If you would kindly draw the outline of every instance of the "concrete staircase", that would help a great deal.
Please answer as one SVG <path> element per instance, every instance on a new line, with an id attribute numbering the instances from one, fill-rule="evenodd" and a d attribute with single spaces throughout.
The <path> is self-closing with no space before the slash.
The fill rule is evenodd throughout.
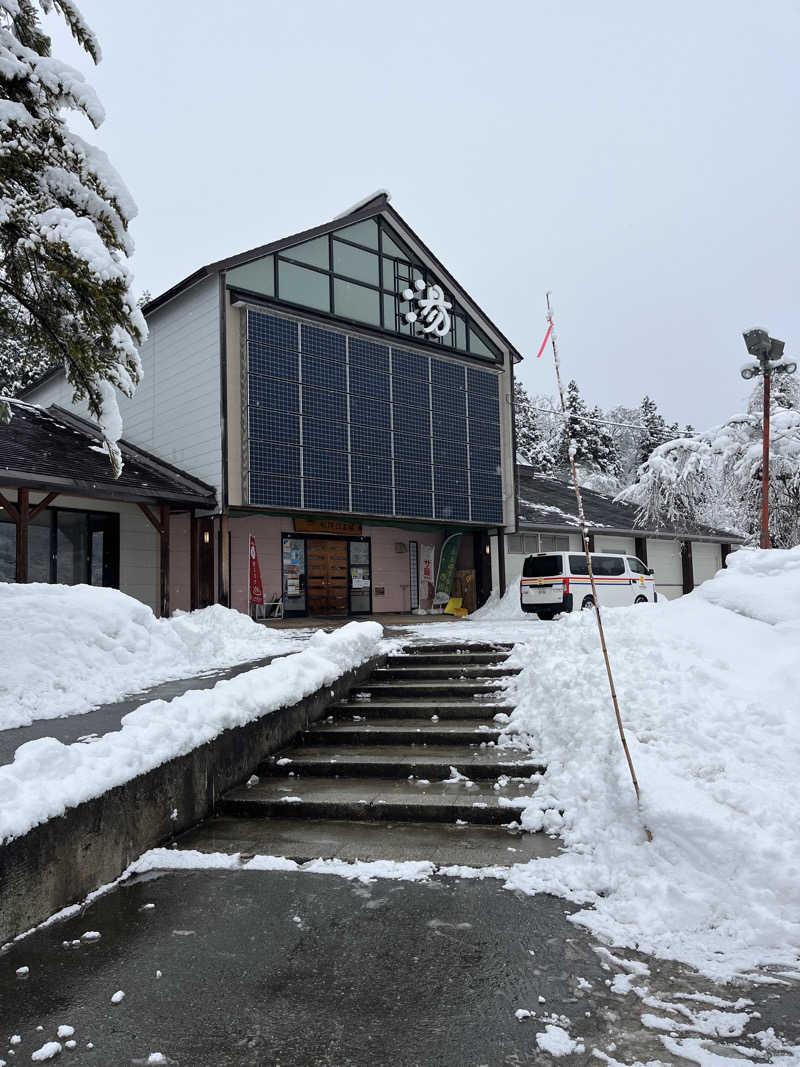
<path id="1" fill-rule="evenodd" d="M 256 770 L 259 782 L 230 791 L 221 799 L 216 816 L 180 839 L 179 847 L 218 851 L 282 855 L 301 861 L 320 857 L 348 859 L 430 859 L 436 864 L 503 865 L 556 852 L 557 846 L 545 835 L 515 834 L 509 830 L 537 785 L 528 779 L 546 768 L 528 753 L 496 746 L 501 730 L 493 717 L 513 710 L 504 697 L 505 682 L 519 669 L 506 666 L 509 645 L 439 644 L 410 645 L 401 655 L 392 656 L 344 701 L 331 707 L 329 716 L 300 735 L 292 747 L 274 755 Z"/>

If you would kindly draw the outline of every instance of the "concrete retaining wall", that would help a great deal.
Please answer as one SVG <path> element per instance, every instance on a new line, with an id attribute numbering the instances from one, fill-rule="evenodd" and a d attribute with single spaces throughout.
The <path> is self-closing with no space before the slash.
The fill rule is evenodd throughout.
<path id="1" fill-rule="evenodd" d="M 386 660 L 378 655 L 293 706 L 272 711 L 244 726 L 225 731 L 208 743 L 73 808 L 0 847 L 0 944 L 27 930 L 63 908 L 82 901 L 92 891 L 116 879 L 144 851 L 163 844 L 211 814 L 221 793 L 246 780 L 261 760 L 282 747 L 309 724 L 323 717 L 329 705 L 340 699 Z M 177 819 L 169 818 L 177 808 Z"/>

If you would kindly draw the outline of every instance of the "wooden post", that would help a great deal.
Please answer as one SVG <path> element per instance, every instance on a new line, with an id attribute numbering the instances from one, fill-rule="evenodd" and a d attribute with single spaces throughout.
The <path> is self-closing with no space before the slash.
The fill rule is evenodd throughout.
<path id="1" fill-rule="evenodd" d="M 223 606 L 230 607 L 230 569 L 231 565 L 230 550 L 230 522 L 228 514 L 221 514 L 220 519 L 219 564 L 218 600 Z"/>
<path id="2" fill-rule="evenodd" d="M 141 502 L 137 502 L 138 506 L 159 535 L 160 549 L 159 588 L 158 613 L 159 617 L 168 617 L 170 610 L 170 557 L 169 559 L 170 509 L 165 505 L 160 506 L 160 513 L 158 519 L 147 505 Z"/>
<path id="3" fill-rule="evenodd" d="M 687 594 L 693 591 L 694 587 L 693 562 L 692 553 L 692 545 L 690 541 L 681 541 L 681 548 L 682 579 L 683 587 L 683 593 Z"/>
<path id="4" fill-rule="evenodd" d="M 28 532 L 30 515 L 29 492 L 28 488 L 19 488 L 17 496 L 16 548 L 16 573 L 15 577 L 17 583 L 27 583 L 29 571 Z"/>
<path id="5" fill-rule="evenodd" d="M 497 533 L 498 555 L 498 573 L 499 595 L 502 598 L 506 591 L 506 571 L 505 548 L 505 532 L 504 528 L 498 528 Z"/>
<path id="6" fill-rule="evenodd" d="M 198 522 L 193 508 L 190 515 L 190 610 L 195 611 L 198 605 L 198 541 L 199 535 Z"/>
<path id="7" fill-rule="evenodd" d="M 161 617 L 168 618 L 170 613 L 170 508 L 163 504 L 160 509 L 160 597 Z"/>
<path id="8" fill-rule="evenodd" d="M 636 555 L 644 564 L 648 564 L 647 549 L 647 539 L 644 537 L 635 537 L 635 551 Z"/>

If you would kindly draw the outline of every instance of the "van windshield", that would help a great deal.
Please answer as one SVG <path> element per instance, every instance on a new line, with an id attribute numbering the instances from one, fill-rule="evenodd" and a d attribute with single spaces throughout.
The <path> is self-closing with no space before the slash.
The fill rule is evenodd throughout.
<path id="1" fill-rule="evenodd" d="M 548 577 L 560 575 L 562 572 L 562 559 L 560 555 L 548 555 L 544 556 L 528 556 L 525 560 L 523 566 L 523 577 Z"/>

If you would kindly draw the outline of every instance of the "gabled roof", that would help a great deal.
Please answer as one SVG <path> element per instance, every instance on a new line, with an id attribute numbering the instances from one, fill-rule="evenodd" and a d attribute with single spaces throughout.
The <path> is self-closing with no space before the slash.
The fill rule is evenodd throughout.
<path id="1" fill-rule="evenodd" d="M 571 480 L 537 475 L 532 467 L 518 464 L 519 530 L 558 531 L 577 531 L 578 517 L 575 495 Z M 632 536 L 709 541 L 724 543 L 740 543 L 742 538 L 733 533 L 697 524 L 690 531 L 680 530 L 669 524 L 664 524 L 657 530 L 644 529 L 635 525 L 637 509 L 634 505 L 615 501 L 610 497 L 589 489 L 581 488 L 583 507 L 588 527 L 595 533 L 607 532 Z"/>
<path id="2" fill-rule="evenodd" d="M 200 281 L 249 262 L 375 216 L 382 215 L 417 245 L 423 257 L 430 262 L 435 272 L 452 292 L 460 297 L 465 306 L 469 308 L 475 317 L 482 318 L 509 349 L 515 361 L 522 360 L 522 355 L 489 317 L 469 295 L 416 233 L 390 204 L 390 194 L 383 189 L 369 198 L 356 204 L 347 212 L 321 225 L 251 249 L 233 256 L 210 263 L 202 267 L 144 305 L 143 312 L 148 315 L 184 291 Z"/>
<path id="3" fill-rule="evenodd" d="M 0 486 L 15 487 L 101 499 L 163 504 L 178 508 L 194 507 L 211 510 L 217 505 L 214 488 L 179 469 L 124 441 L 120 442 L 124 466 L 119 478 L 115 480 L 108 457 L 101 445 L 101 434 L 93 423 L 55 405 L 46 409 L 8 398 L 13 418 L 7 423 L 0 421 Z"/>

